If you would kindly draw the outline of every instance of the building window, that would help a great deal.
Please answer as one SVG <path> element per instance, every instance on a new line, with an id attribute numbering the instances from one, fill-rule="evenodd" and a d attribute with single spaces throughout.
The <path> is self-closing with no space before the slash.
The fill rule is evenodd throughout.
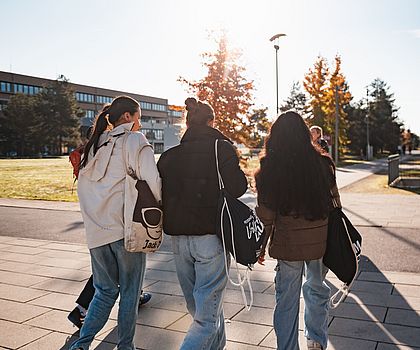
<path id="1" fill-rule="evenodd" d="M 97 95 L 96 98 L 96 103 L 102 104 L 111 103 L 113 99 L 112 97 L 104 96 Z"/>
<path id="2" fill-rule="evenodd" d="M 166 110 L 166 106 L 161 104 L 154 104 L 153 102 L 152 106 L 152 110 L 165 112 Z"/>
<path id="3" fill-rule="evenodd" d="M 154 134 L 152 129 L 143 129 L 141 130 L 142 132 L 149 141 L 153 141 L 154 139 Z"/>
<path id="4" fill-rule="evenodd" d="M 154 139 L 157 140 L 162 141 L 163 139 L 163 130 L 153 130 L 154 132 Z"/>
<path id="5" fill-rule="evenodd" d="M 95 117 L 95 111 L 93 110 L 85 110 L 86 114 L 85 113 L 85 118 L 86 118 L 93 124 Z"/>
<path id="6" fill-rule="evenodd" d="M 148 123 L 151 121 L 151 117 L 143 116 L 141 118 L 141 122 Z"/>
<path id="7" fill-rule="evenodd" d="M 140 105 L 142 109 L 144 109 L 151 110 L 152 108 L 152 104 L 147 102 L 142 102 L 141 100 Z"/>
<path id="8" fill-rule="evenodd" d="M 0 82 L 0 91 L 3 92 L 10 93 L 12 92 L 11 88 L 11 84 L 8 82 Z"/>
<path id="9" fill-rule="evenodd" d="M 158 153 L 159 154 L 164 152 L 164 144 L 162 143 L 155 143 L 154 145 L 154 149 L 155 153 Z"/>
<path id="10" fill-rule="evenodd" d="M 76 93 L 76 99 L 79 103 L 80 102 L 94 103 L 94 95 L 85 93 L 77 92 Z"/>
<path id="11" fill-rule="evenodd" d="M 170 110 L 169 113 L 170 116 L 173 117 L 181 118 L 183 116 L 183 112 L 181 111 L 176 111 Z"/>

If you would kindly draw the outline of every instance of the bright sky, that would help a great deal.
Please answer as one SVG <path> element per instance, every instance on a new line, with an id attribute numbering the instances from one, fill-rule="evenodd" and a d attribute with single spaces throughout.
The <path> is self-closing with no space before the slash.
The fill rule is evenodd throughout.
<path id="1" fill-rule="evenodd" d="M 420 70 L 420 0 L 262 0 L 258 1 L 242 0 L 149 0 L 0 0 L 2 43 L 0 50 L 0 70 L 54 79 L 62 73 L 73 82 L 167 98 L 171 104 L 182 104 L 187 94 L 183 85 L 176 81 L 180 75 L 190 79 L 200 79 L 204 74 L 200 53 L 214 49 L 214 43 L 209 37 L 209 31 L 225 28 L 233 46 L 243 50 L 242 63 L 247 67 L 247 77 L 256 83 L 255 102 L 257 107 L 268 106 L 273 114 L 275 109 L 275 51 L 268 38 L 277 33 L 286 33 L 287 37 L 281 38 L 279 54 L 279 84 L 281 101 L 288 96 L 293 81 L 301 81 L 320 53 L 331 62 L 337 53 L 342 56 L 342 68 L 356 101 L 366 95 L 365 87 L 377 77 L 386 81 L 395 95 L 400 117 L 407 127 L 420 135 Z"/>

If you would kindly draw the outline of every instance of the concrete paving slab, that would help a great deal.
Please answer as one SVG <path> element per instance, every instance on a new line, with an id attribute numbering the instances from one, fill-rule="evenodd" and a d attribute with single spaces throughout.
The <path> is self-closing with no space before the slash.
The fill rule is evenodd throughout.
<path id="1" fill-rule="evenodd" d="M 41 247 L 46 245 L 50 243 L 49 242 L 44 240 L 33 239 L 25 238 L 15 238 L 11 240 L 6 243 L 10 245 L 15 245 L 25 247 Z"/>
<path id="2" fill-rule="evenodd" d="M 253 324 L 244 322 L 234 321 L 225 322 L 227 340 L 239 342 L 242 342 L 253 345 L 257 345 L 261 343 L 263 339 L 267 336 L 272 329 L 272 327 L 258 324 Z"/>
<path id="3" fill-rule="evenodd" d="M 390 344 L 378 343 L 376 350 L 411 350 L 420 349 L 420 347 L 416 347 L 399 345 Z"/>
<path id="4" fill-rule="evenodd" d="M 72 252 L 74 251 L 78 251 L 81 249 L 85 250 L 85 246 L 67 243 L 63 243 L 51 242 L 44 246 L 43 247 L 44 250 L 49 250 L 68 251 Z"/>
<path id="5" fill-rule="evenodd" d="M 369 307 L 372 305 L 377 306 L 391 307 L 412 310 L 420 310 L 420 298 L 412 297 L 405 297 L 398 295 L 391 295 L 377 294 L 362 292 L 351 292 L 343 303 L 356 303 L 365 305 Z"/>
<path id="6" fill-rule="evenodd" d="M 417 327 L 420 333 L 420 312 L 418 311 L 389 308 L 386 316 L 385 323 L 394 324 L 405 326 Z"/>
<path id="7" fill-rule="evenodd" d="M 1 255 L 0 259 L 5 261 L 32 264 L 38 264 L 40 260 L 40 256 L 38 255 L 28 255 L 19 253 L 15 253 L 11 252 L 8 250 L 7 252 L 3 252 Z"/>
<path id="8" fill-rule="evenodd" d="M 90 260 L 84 259 L 85 260 L 69 259 L 58 258 L 54 257 L 55 258 L 49 257 L 41 257 L 38 255 L 39 260 L 37 264 L 41 266 L 60 267 L 66 268 L 69 269 L 74 269 L 78 270 L 84 268 L 90 268 L 91 264 L 90 265 Z"/>
<path id="9" fill-rule="evenodd" d="M 411 285 L 395 284 L 395 287 L 392 293 L 394 295 L 399 295 L 416 297 L 420 297 L 420 285 L 414 286 L 416 285 Z"/>
<path id="10" fill-rule="evenodd" d="M 161 328 L 166 328 L 178 320 L 185 316 L 185 313 L 175 311 L 165 310 L 153 308 L 143 308 L 138 316 L 137 324 L 151 326 Z"/>
<path id="11" fill-rule="evenodd" d="M 375 322 L 338 318 L 334 318 L 329 328 L 329 333 L 332 335 L 355 338 L 372 341 L 383 342 L 412 346 L 418 346 L 420 343 L 420 330 L 412 327 L 406 327 L 397 325 L 383 324 Z"/>
<path id="12" fill-rule="evenodd" d="M 225 319 L 231 319 L 241 312 L 241 311 L 245 309 L 245 306 L 240 304 L 236 304 L 224 302 L 223 306 L 224 310 L 224 315 Z"/>
<path id="13" fill-rule="evenodd" d="M 31 273 L 35 275 L 44 276 L 46 277 L 62 279 L 74 281 L 80 281 L 78 282 L 84 281 L 90 277 L 91 273 L 90 271 L 85 271 L 74 269 L 61 268 L 57 267 L 45 266 L 39 266 L 32 267 Z"/>
<path id="14" fill-rule="evenodd" d="M 168 310 L 176 311 L 186 313 L 188 312 L 186 306 L 185 298 L 183 296 L 167 295 L 157 293 L 153 293 L 152 300 L 147 304 L 143 306 L 147 307 L 151 307 Z"/>
<path id="15" fill-rule="evenodd" d="M 360 305 L 347 303 L 343 303 L 335 309 L 330 310 L 330 314 L 331 316 L 354 319 L 372 321 L 372 313 L 375 321 L 383 322 L 387 313 L 387 308 L 378 306 L 369 306 L 368 311 L 370 312 L 366 312 L 366 305 Z"/>
<path id="16" fill-rule="evenodd" d="M 30 326 L 7 321 L 0 320 L 0 346 L 4 347 L 8 349 L 17 349 L 30 343 L 50 333 L 50 331 L 45 330 L 38 328 Z"/>
<path id="17" fill-rule="evenodd" d="M 140 325 L 136 325 L 136 331 L 134 340 L 137 348 L 150 350 L 167 349 L 178 349 L 180 346 L 185 336 L 185 333 L 169 330 Z M 117 339 L 117 328 L 110 332 L 107 332 L 97 337 L 98 340 L 106 339 L 107 342 L 116 343 Z"/>
<path id="18" fill-rule="evenodd" d="M 28 304 L 24 303 L 6 300 L 1 299 L 0 302 L 1 307 L 0 308 L 0 319 L 7 321 L 10 321 L 18 323 L 22 323 L 29 320 L 33 318 L 41 315 L 50 311 L 50 309 L 43 307 Z"/>
<path id="19" fill-rule="evenodd" d="M 64 259 L 68 259 L 81 260 L 90 262 L 90 257 L 89 253 L 85 253 L 72 251 L 67 252 L 67 251 L 52 250 L 48 250 L 44 252 L 39 254 L 40 257 L 47 257 Z"/>
<path id="20" fill-rule="evenodd" d="M 271 350 L 272 348 L 263 347 L 261 346 L 254 346 L 236 342 L 228 341 L 227 344 L 227 349 L 230 350 Z"/>
<path id="21" fill-rule="evenodd" d="M 146 270 L 146 272 L 147 278 L 151 280 L 156 280 L 172 282 L 177 283 L 178 281 L 177 275 L 176 272 L 170 271 L 166 271 L 151 269 L 150 268 Z"/>
<path id="22" fill-rule="evenodd" d="M 50 278 L 47 280 L 39 283 L 32 286 L 31 288 L 41 290 L 60 293 L 79 295 L 86 283 L 86 281 L 79 282 L 66 280 L 62 280 L 53 278 Z"/>
<path id="23" fill-rule="evenodd" d="M 49 294 L 30 301 L 29 304 L 41 306 L 59 310 L 68 311 L 72 311 L 75 306 L 75 301 L 77 297 L 73 295 L 58 293 L 49 293 Z"/>
<path id="24" fill-rule="evenodd" d="M 267 307 L 274 308 L 275 304 L 275 299 L 273 294 L 269 294 L 265 292 L 266 293 L 254 293 L 254 301 L 253 306 L 262 307 Z M 236 289 L 226 289 L 225 294 L 224 301 L 226 302 L 243 305 L 242 296 L 240 290 Z"/>
<path id="25" fill-rule="evenodd" d="M 147 262 L 146 264 L 147 268 L 152 269 L 164 271 L 169 271 L 176 272 L 176 268 L 174 263 L 172 263 L 165 261 L 157 261 L 151 260 L 148 258 L 147 257 Z"/>
<path id="26" fill-rule="evenodd" d="M 28 255 L 36 255 L 46 251 L 45 250 L 45 249 L 35 247 L 31 247 L 15 245 L 11 245 L 8 249 L 8 252 L 13 253 L 18 253 Z"/>
<path id="27" fill-rule="evenodd" d="M 185 314 L 184 316 L 169 326 L 168 325 L 167 329 L 186 333 L 188 330 L 193 320 L 192 316 L 189 314 Z"/>
<path id="28" fill-rule="evenodd" d="M 4 299 L 8 300 L 21 302 L 25 303 L 27 302 L 49 294 L 49 292 L 47 291 L 34 290 L 26 287 L 17 286 L 4 284 L 5 283 L 0 283 L 0 299 Z"/>
<path id="29" fill-rule="evenodd" d="M 56 331 L 70 335 L 76 332 L 78 329 L 70 322 L 67 319 L 68 312 L 66 311 L 54 310 L 50 310 L 50 311 L 34 318 L 25 322 L 24 324 L 52 331 Z M 68 322 L 62 322 L 66 321 Z"/>
<path id="30" fill-rule="evenodd" d="M 271 326 L 273 325 L 273 309 L 257 307 L 253 307 L 249 312 L 245 309 L 242 311 L 231 320 L 235 321 L 239 321 L 244 322 L 264 325 Z"/>
<path id="31" fill-rule="evenodd" d="M 254 293 L 262 293 L 269 289 L 270 287 L 274 285 L 274 283 L 272 282 L 267 282 L 251 280 L 252 285 L 252 289 Z M 229 290 L 239 290 L 239 287 L 235 286 L 228 282 L 226 289 Z M 230 276 L 234 282 L 238 282 L 238 278 L 236 274 L 231 273 Z M 249 292 L 249 288 L 245 283 L 244 288 L 247 294 Z M 245 275 L 242 275 L 242 279 L 243 277 Z"/>
<path id="32" fill-rule="evenodd" d="M 152 285 L 147 287 L 150 292 L 157 292 L 173 295 L 183 296 L 181 288 L 178 283 L 177 283 L 161 281 L 156 283 Z"/>
<path id="33" fill-rule="evenodd" d="M 330 350 L 345 350 L 349 349 L 366 350 L 376 350 L 376 342 L 363 340 L 352 338 L 340 337 L 334 336 L 330 336 L 327 349 Z M 304 346 L 300 348 L 305 349 Z"/>
<path id="34" fill-rule="evenodd" d="M 53 332 L 25 346 L 18 350 L 67 350 L 70 344 L 78 338 L 74 336 L 72 337 L 67 334 L 57 332 Z"/>
<path id="35" fill-rule="evenodd" d="M 48 280 L 48 278 L 44 277 L 18 273 L 14 272 L 6 271 L 1 271 L 1 268 L 0 270 L 0 281 L 5 284 L 8 284 L 21 286 L 28 287 Z"/>

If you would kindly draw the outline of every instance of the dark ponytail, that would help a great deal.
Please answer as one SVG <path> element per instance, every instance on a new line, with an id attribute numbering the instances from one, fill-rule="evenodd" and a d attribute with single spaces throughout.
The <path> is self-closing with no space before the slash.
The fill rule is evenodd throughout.
<path id="1" fill-rule="evenodd" d="M 131 116 L 138 111 L 139 107 L 139 103 L 135 100 L 128 96 L 118 96 L 113 100 L 111 104 L 106 104 L 96 118 L 92 133 L 84 149 L 84 156 L 79 167 L 82 168 L 87 164 L 89 152 L 92 146 L 95 154 L 98 148 L 99 139 L 102 133 L 110 126 L 114 126 L 121 116 L 126 112 L 130 113 Z"/>
<path id="2" fill-rule="evenodd" d="M 211 106 L 204 102 L 198 101 L 194 98 L 189 97 L 185 101 L 186 108 L 187 112 L 186 121 L 188 127 L 195 125 L 206 125 L 209 121 L 214 119 L 214 112 Z"/>

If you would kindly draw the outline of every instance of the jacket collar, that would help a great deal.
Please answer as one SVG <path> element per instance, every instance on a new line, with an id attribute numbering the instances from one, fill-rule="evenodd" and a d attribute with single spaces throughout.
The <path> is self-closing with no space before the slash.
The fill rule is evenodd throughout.
<path id="1" fill-rule="evenodd" d="M 114 128 L 109 132 L 109 136 L 114 136 L 131 130 L 134 124 L 134 122 L 129 122 L 131 123 L 124 123 Z"/>
<path id="2" fill-rule="evenodd" d="M 233 143 L 218 130 L 209 126 L 205 125 L 197 125 L 193 126 L 190 126 L 186 131 L 181 139 L 181 143 L 199 141 L 204 139 L 208 139 L 212 140 L 221 139 L 226 140 L 231 143 Z"/>

